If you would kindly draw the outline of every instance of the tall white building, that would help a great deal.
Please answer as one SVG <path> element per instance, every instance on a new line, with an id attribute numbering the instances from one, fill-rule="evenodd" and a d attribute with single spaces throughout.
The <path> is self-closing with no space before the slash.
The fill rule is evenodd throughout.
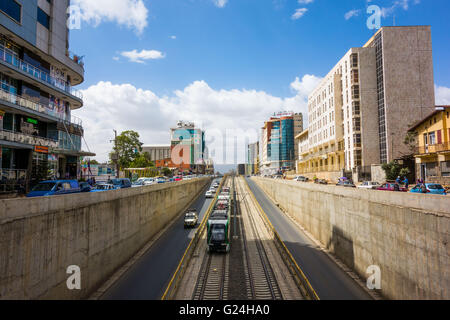
<path id="1" fill-rule="evenodd" d="M 307 156 L 299 155 L 297 166 L 298 172 L 312 175 L 331 180 L 335 180 L 347 171 L 367 170 L 373 164 L 385 163 L 403 157 L 408 151 L 403 141 L 407 133 L 407 128 L 433 110 L 434 102 L 434 86 L 431 47 L 431 34 L 429 26 L 417 26 L 413 27 L 383 27 L 374 35 L 364 47 L 350 49 L 344 56 L 331 70 L 309 96 L 308 103 L 309 130 L 308 134 L 309 150 Z"/>

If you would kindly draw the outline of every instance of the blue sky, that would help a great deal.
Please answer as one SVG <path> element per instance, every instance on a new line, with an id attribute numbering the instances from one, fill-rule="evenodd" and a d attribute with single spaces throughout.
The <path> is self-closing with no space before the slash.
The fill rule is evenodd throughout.
<path id="1" fill-rule="evenodd" d="M 385 9 L 381 25 L 392 25 L 395 16 L 396 25 L 431 25 L 435 74 L 435 84 L 441 88 L 438 95 L 441 102 L 449 98 L 450 78 L 450 22 L 448 16 L 450 1 L 442 0 L 255 0 L 99 0 L 97 8 L 86 0 L 75 0 L 85 10 L 80 30 L 71 30 L 70 47 L 76 54 L 85 55 L 85 82 L 79 87 L 85 91 L 85 108 L 77 114 L 84 118 L 87 133 L 95 133 L 97 138 L 88 143 L 92 149 L 99 149 L 102 161 L 108 145 L 109 134 L 108 123 L 121 130 L 131 127 L 141 132 L 141 138 L 146 143 L 165 143 L 168 138 L 168 129 L 173 123 L 163 123 L 176 118 L 164 113 L 166 109 L 195 121 L 200 118 L 205 127 L 248 127 L 253 120 L 255 131 L 267 116 L 278 108 L 287 107 L 303 111 L 308 92 L 337 62 L 352 47 L 362 46 L 374 32 L 366 27 L 366 6 L 375 4 Z M 142 111 L 143 118 L 122 122 L 124 117 L 116 103 L 129 106 L 129 110 Z M 109 102 L 98 99 L 94 94 L 112 95 L 121 94 Z M 242 121 L 233 122 L 228 108 L 240 114 Z M 212 107 L 218 111 L 207 117 L 202 115 Z M 215 121 L 222 116 L 226 119 L 221 126 Z M 295 19 L 294 13 L 298 10 L 304 15 Z M 133 52 L 149 58 L 141 61 Z M 100 107 L 103 111 L 110 110 L 112 114 L 97 112 Z M 202 102 L 202 95 L 211 98 Z M 245 99 L 241 106 L 235 106 Z M 233 105 L 223 103 L 229 100 Z M 352 9 L 355 14 L 350 17 Z"/>

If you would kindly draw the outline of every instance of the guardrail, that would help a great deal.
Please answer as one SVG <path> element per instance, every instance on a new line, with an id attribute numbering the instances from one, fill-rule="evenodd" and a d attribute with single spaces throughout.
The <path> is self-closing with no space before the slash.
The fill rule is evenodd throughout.
<path id="1" fill-rule="evenodd" d="M 303 272 L 296 262 L 292 255 L 286 246 L 268 218 L 266 214 L 255 197 L 248 184 L 247 180 L 243 178 L 249 192 L 262 216 L 269 231 L 273 233 L 274 237 L 275 243 L 285 263 L 289 269 L 297 285 L 305 298 L 309 300 L 320 300 L 320 299 Z"/>
<path id="2" fill-rule="evenodd" d="M 187 267 L 198 244 L 207 224 L 207 222 L 217 200 L 224 183 L 227 177 L 226 176 L 222 179 L 213 201 L 212 200 L 210 204 L 201 223 L 194 236 L 191 240 L 178 266 L 161 299 L 162 300 L 172 300 L 176 294 L 179 285 L 183 277 Z"/>

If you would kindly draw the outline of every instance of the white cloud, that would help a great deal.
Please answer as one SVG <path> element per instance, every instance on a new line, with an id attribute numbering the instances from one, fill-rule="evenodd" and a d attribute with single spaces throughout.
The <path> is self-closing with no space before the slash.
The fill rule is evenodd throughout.
<path id="1" fill-rule="evenodd" d="M 225 90 L 216 90 L 212 88 L 204 81 L 195 81 L 182 90 L 177 90 L 170 96 L 158 96 L 151 91 L 139 89 L 129 84 L 113 84 L 109 82 L 100 82 L 83 91 L 84 97 L 84 107 L 76 112 L 76 116 L 82 118 L 85 131 L 85 138 L 91 150 L 96 153 L 98 161 L 106 161 L 112 146 L 110 142 L 113 136 L 113 129 L 120 131 L 129 130 L 134 130 L 140 133 L 141 141 L 147 144 L 169 144 L 169 129 L 179 120 L 193 121 L 200 127 L 206 130 L 206 138 L 211 155 L 218 164 L 234 164 L 234 158 L 223 159 L 223 142 L 221 137 L 226 131 L 237 132 L 248 131 L 252 143 L 256 140 L 265 120 L 275 112 L 287 110 L 301 112 L 306 116 L 307 110 L 307 96 L 322 79 L 315 76 L 305 75 L 302 79 L 297 78 L 290 84 L 295 96 L 287 98 L 273 96 L 263 91 L 241 89 Z M 238 146 L 237 162 L 244 162 L 245 145 L 242 141 Z M 233 138 L 228 138 L 226 150 L 228 156 L 234 153 Z"/>
<path id="2" fill-rule="evenodd" d="M 214 3 L 217 7 L 221 8 L 225 7 L 226 3 L 227 5 L 228 0 L 213 0 Z"/>
<path id="3" fill-rule="evenodd" d="M 396 9 L 400 8 L 406 11 L 409 9 L 411 3 L 415 5 L 419 4 L 421 0 L 397 0 L 393 1 L 391 6 L 381 8 L 381 16 L 385 18 L 393 14 L 396 10 Z"/>
<path id="4" fill-rule="evenodd" d="M 314 2 L 314 0 L 298 0 L 298 4 L 302 5 L 305 4 L 309 4 Z"/>
<path id="5" fill-rule="evenodd" d="M 162 52 L 154 50 L 141 50 L 139 53 L 136 49 L 132 51 L 126 51 L 121 53 L 121 55 L 129 59 L 130 62 L 143 63 L 147 60 L 161 59 L 165 57 L 165 56 Z"/>
<path id="6" fill-rule="evenodd" d="M 361 10 L 358 10 L 354 9 L 356 10 L 351 10 L 347 12 L 344 16 L 346 20 L 350 20 L 349 19 L 355 16 L 358 16 L 360 14 Z"/>
<path id="7" fill-rule="evenodd" d="M 174 35 L 173 35 L 169 37 L 174 40 L 178 38 Z"/>
<path id="8" fill-rule="evenodd" d="M 138 34 L 141 34 L 147 25 L 148 11 L 144 4 L 143 0 L 72 0 L 71 5 L 76 6 L 80 9 L 81 19 L 96 26 L 105 21 L 115 22 L 119 24 L 135 30 Z"/>
<path id="9" fill-rule="evenodd" d="M 294 20 L 295 20 L 299 19 L 304 16 L 304 14 L 309 10 L 306 8 L 299 8 L 297 9 L 296 9 L 295 13 L 290 17 Z"/>
<path id="10" fill-rule="evenodd" d="M 435 95 L 436 105 L 450 105 L 450 88 L 446 87 L 440 86 L 435 85 Z"/>

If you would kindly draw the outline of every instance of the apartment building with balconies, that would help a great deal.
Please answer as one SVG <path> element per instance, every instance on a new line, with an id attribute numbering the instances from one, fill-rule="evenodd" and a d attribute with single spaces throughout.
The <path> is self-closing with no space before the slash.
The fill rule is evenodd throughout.
<path id="1" fill-rule="evenodd" d="M 419 26 L 415 27 L 382 27 L 363 48 L 351 48 L 324 78 L 308 97 L 308 117 L 309 121 L 308 136 L 309 150 L 307 156 L 303 155 L 298 161 L 298 173 L 313 175 L 324 179 L 335 180 L 344 175 L 358 179 L 358 173 L 363 172 L 370 173 L 372 166 L 401 158 L 407 151 L 403 141 L 410 126 L 429 112 L 434 100 L 434 89 L 431 50 L 431 32 L 429 27 Z"/>
<path id="2" fill-rule="evenodd" d="M 39 180 L 51 177 L 76 178 L 80 176 L 80 157 L 96 155 L 81 150 L 84 132 L 81 120 L 72 115 L 72 111 L 81 108 L 83 104 L 82 95 L 73 88 L 84 81 L 84 67 L 82 59 L 69 51 L 69 31 L 66 23 L 69 0 L 2 0 L 0 6 L 0 157 L 1 182 L 19 181 L 28 188 Z"/>
<path id="3" fill-rule="evenodd" d="M 439 183 L 450 187 L 450 106 L 437 106 L 434 112 L 429 115 L 409 129 L 416 137 L 417 147 L 415 151 L 416 171 L 416 176 L 424 181 L 431 183 Z"/>

